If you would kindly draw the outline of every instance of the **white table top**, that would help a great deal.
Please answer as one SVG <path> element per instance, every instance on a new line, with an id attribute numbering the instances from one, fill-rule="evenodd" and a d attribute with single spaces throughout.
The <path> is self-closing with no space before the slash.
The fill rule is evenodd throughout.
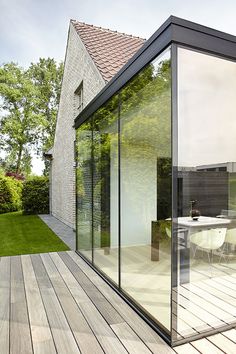
<path id="1" fill-rule="evenodd" d="M 198 220 L 192 220 L 192 218 L 190 217 L 180 217 L 176 220 L 178 220 L 178 225 L 180 226 L 184 226 L 189 228 L 196 227 L 201 227 L 216 226 L 225 225 L 225 226 L 231 222 L 231 221 L 232 220 L 213 217 L 200 216 Z"/>

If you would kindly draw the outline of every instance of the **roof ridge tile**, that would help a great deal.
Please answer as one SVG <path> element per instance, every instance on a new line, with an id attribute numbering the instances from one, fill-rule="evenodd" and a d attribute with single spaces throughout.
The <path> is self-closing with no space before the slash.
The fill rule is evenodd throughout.
<path id="1" fill-rule="evenodd" d="M 111 33 L 122 35 L 126 37 L 136 38 L 138 39 L 145 40 L 144 38 L 137 36 L 135 36 L 131 34 L 127 34 L 123 32 L 120 32 L 116 30 L 112 30 L 108 28 L 100 27 L 102 26 L 97 26 L 83 22 L 71 19 L 70 21 L 74 26 L 79 25 L 83 25 L 87 27 L 91 27 L 95 29 L 97 29 Z"/>
<path id="2" fill-rule="evenodd" d="M 136 52 L 143 44 L 145 40 L 141 38 L 123 33 L 88 24 L 74 20 L 70 20 L 71 23 L 82 41 L 90 56 L 94 62 L 105 81 L 109 81 L 126 63 Z"/>

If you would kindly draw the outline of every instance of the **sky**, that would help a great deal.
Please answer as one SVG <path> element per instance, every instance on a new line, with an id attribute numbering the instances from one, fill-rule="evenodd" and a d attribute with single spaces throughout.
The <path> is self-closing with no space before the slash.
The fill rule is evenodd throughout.
<path id="1" fill-rule="evenodd" d="M 59 61 L 64 60 L 68 29 L 70 19 L 75 19 L 79 21 L 142 37 L 148 39 L 171 14 L 180 17 L 236 35 L 236 23 L 235 19 L 236 7 L 236 0 L 230 0 L 115 0 L 4 0 L 0 0 L 0 64 L 12 61 L 17 62 L 22 66 L 26 67 L 32 62 L 38 61 L 39 57 L 52 57 Z M 39 174 L 44 166 L 39 159 L 34 158 L 33 165 L 33 172 Z"/>

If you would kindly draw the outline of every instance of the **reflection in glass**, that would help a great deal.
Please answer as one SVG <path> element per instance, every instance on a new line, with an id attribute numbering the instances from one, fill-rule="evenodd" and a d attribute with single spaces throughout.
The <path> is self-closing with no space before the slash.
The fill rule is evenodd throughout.
<path id="1" fill-rule="evenodd" d="M 77 217 L 78 249 L 99 269 L 115 283 L 145 311 L 169 333 L 170 329 L 171 251 L 171 90 L 170 49 L 169 49 L 133 78 L 121 91 L 95 112 L 88 122 L 83 123 L 77 130 Z"/>
<path id="2" fill-rule="evenodd" d="M 171 234 L 170 221 L 165 219 L 171 218 L 171 96 L 170 51 L 168 50 L 145 68 L 121 90 L 121 104 L 120 123 L 121 127 L 120 138 L 121 161 L 120 165 L 121 181 L 120 199 L 121 203 L 121 288 L 166 328 L 170 331 L 170 310 Z"/>
<path id="3" fill-rule="evenodd" d="M 116 283 L 118 283 L 118 107 L 118 97 L 114 96 L 111 100 L 94 114 L 93 119 L 93 180 L 93 201 L 94 205 L 93 216 L 94 248 L 94 264 L 98 267 Z"/>
<path id="4" fill-rule="evenodd" d="M 91 119 L 90 119 L 78 128 L 76 132 L 77 143 L 76 144 L 77 165 L 76 172 L 76 185 L 77 211 L 77 242 L 78 250 L 83 254 L 90 260 L 92 260 L 92 190 L 92 130 Z"/>
<path id="5" fill-rule="evenodd" d="M 174 228 L 179 244 L 179 280 L 177 286 L 173 290 L 173 297 L 175 312 L 177 318 L 172 332 L 174 340 L 182 339 L 232 323 L 235 319 L 235 304 L 229 295 L 236 295 L 236 254 L 235 250 L 236 240 L 236 141 L 235 137 L 236 125 L 235 115 L 236 109 L 235 93 L 236 89 L 236 63 L 223 59 L 179 47 L 178 52 L 178 190 L 178 221 Z M 194 203 L 201 215 L 193 219 L 190 215 L 190 203 Z"/>

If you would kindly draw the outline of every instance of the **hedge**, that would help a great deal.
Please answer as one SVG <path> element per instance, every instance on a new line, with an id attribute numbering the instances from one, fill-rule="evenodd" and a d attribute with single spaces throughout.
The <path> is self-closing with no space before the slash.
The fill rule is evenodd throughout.
<path id="1" fill-rule="evenodd" d="M 49 214 L 49 181 L 47 177 L 41 176 L 36 176 L 30 178 L 23 183 L 22 200 L 22 205 L 24 214 Z"/>
<path id="2" fill-rule="evenodd" d="M 22 205 L 21 201 L 22 189 L 22 182 L 13 178 L 10 177 L 0 176 L 0 213 L 5 213 L 20 210 Z"/>

